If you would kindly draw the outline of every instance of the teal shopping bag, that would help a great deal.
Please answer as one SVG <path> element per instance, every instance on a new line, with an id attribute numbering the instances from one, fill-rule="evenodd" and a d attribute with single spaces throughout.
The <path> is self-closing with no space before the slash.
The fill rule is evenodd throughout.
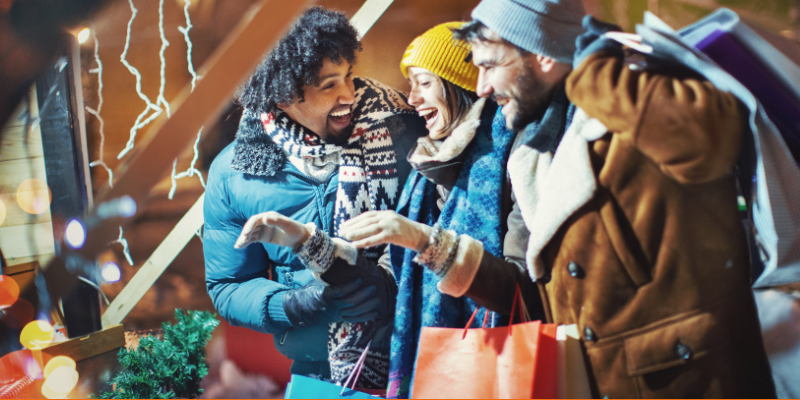
<path id="1" fill-rule="evenodd" d="M 386 389 L 379 390 L 371 389 L 356 389 L 355 385 L 363 367 L 371 342 L 370 341 L 352 370 L 346 382 L 341 386 L 331 383 L 299 375 L 292 375 L 291 380 L 287 386 L 285 398 L 288 399 L 374 399 L 384 397 L 386 393 Z"/>
<path id="2" fill-rule="evenodd" d="M 299 375 L 292 375 L 291 381 L 287 386 L 285 398 L 288 399 L 375 399 L 380 397 L 349 388 L 344 388 L 335 384 L 303 376 Z"/>

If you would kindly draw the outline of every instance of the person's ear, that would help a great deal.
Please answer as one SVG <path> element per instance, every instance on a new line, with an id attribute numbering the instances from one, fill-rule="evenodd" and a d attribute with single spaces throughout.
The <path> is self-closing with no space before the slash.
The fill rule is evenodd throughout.
<path id="1" fill-rule="evenodd" d="M 552 58 L 547 56 L 537 55 L 536 59 L 540 66 L 542 72 L 546 73 L 552 71 L 556 65 L 556 61 Z"/>
<path id="2" fill-rule="evenodd" d="M 288 109 L 290 105 L 285 103 L 278 103 L 277 102 L 276 107 L 282 111 L 286 111 L 287 107 Z"/>

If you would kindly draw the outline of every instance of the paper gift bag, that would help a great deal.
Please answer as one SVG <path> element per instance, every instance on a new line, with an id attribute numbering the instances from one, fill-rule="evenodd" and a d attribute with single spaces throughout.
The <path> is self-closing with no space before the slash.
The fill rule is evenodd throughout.
<path id="1" fill-rule="evenodd" d="M 747 23 L 739 19 L 738 15 L 728 9 L 722 9 L 681 31 L 682 37 L 712 59 L 722 68 L 746 87 L 760 102 L 772 121 L 778 128 L 796 161 L 800 162 L 800 67 L 796 64 L 800 47 L 787 39 L 761 30 L 759 34 Z M 790 42 L 788 46 L 781 46 L 783 52 L 778 50 L 773 44 L 782 45 L 781 41 Z M 795 61 L 786 56 L 795 56 Z"/>
<path id="2" fill-rule="evenodd" d="M 342 387 L 335 384 L 299 375 L 292 375 L 292 379 L 287 386 L 285 397 L 287 399 L 378 399 L 385 395 L 386 389 L 381 390 L 356 388 L 355 385 L 361 372 L 368 353 L 371 342 L 370 340 Z"/>
<path id="3" fill-rule="evenodd" d="M 535 321 L 494 328 L 462 329 L 423 327 L 421 333 L 411 398 L 555 398 L 557 394 L 557 380 L 556 361 L 557 355 L 556 326 Z"/>
<path id="4" fill-rule="evenodd" d="M 379 399 L 380 397 L 350 388 L 344 388 L 335 384 L 315 379 L 300 375 L 292 375 L 290 383 L 287 385 L 285 397 L 287 399 Z"/>
<path id="5" fill-rule="evenodd" d="M 592 397 L 585 361 L 581 345 L 579 332 L 576 324 L 570 325 L 562 325 L 558 326 L 556 336 L 558 346 L 557 371 L 558 369 L 557 390 L 557 398 L 564 399 L 583 399 Z"/>

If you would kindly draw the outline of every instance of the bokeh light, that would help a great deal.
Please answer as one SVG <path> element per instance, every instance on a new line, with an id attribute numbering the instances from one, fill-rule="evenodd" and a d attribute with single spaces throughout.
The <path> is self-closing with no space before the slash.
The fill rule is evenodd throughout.
<path id="1" fill-rule="evenodd" d="M 17 201 L 20 207 L 26 212 L 30 214 L 41 214 L 49 209 L 51 198 L 51 193 L 46 183 L 38 179 L 32 178 L 24 181 L 20 184 L 17 190 Z"/>
<path id="2" fill-rule="evenodd" d="M 136 202 L 134 201 L 132 197 L 126 195 L 120 199 L 119 208 L 119 213 L 122 217 L 127 218 L 136 214 L 137 208 Z"/>
<path id="3" fill-rule="evenodd" d="M 46 379 L 42 387 L 42 394 L 48 398 L 66 398 L 70 391 L 72 391 L 77 384 L 79 375 L 74 368 L 67 366 L 61 366 L 53 370 Z"/>
<path id="4" fill-rule="evenodd" d="M 91 33 L 90 29 L 88 27 L 84 27 L 86 28 L 81 29 L 77 35 L 78 42 L 82 44 L 86 42 L 89 38 Z"/>
<path id="5" fill-rule="evenodd" d="M 10 277 L 6 275 L 0 275 L 0 310 L 10 307 L 19 299 L 20 289 L 16 281 Z"/>
<path id="6" fill-rule="evenodd" d="M 86 238 L 86 232 L 85 228 L 83 224 L 79 219 L 73 219 L 68 222 L 65 232 L 65 241 L 71 248 L 76 249 L 80 248 L 84 245 Z"/>
<path id="7" fill-rule="evenodd" d="M 44 370 L 44 377 L 48 378 L 52 372 L 58 368 L 63 367 L 67 367 L 74 370 L 76 367 L 76 362 L 71 358 L 67 356 L 57 356 L 48 361 Z"/>
<path id="8" fill-rule="evenodd" d="M 33 350 L 39 350 L 48 346 L 53 340 L 55 332 L 52 326 L 46 321 L 40 320 L 36 320 L 28 323 L 23 329 L 20 335 L 20 342 L 26 349 Z"/>
<path id="9" fill-rule="evenodd" d="M 38 362 L 32 357 L 29 356 L 24 359 L 24 364 L 23 368 L 26 375 L 35 380 L 38 379 L 42 379 L 42 371 L 40 366 Z"/>
<path id="10" fill-rule="evenodd" d="M 5 204 L 2 200 L 1 198 L 0 201 L 0 224 L 1 226 L 4 222 L 6 215 L 7 212 Z"/>
<path id="11" fill-rule="evenodd" d="M 110 283 L 114 283 L 119 281 L 121 277 L 121 272 L 119 267 L 116 263 L 112 262 L 107 262 L 103 264 L 101 270 L 101 274 L 105 282 Z"/>
<path id="12" fill-rule="evenodd" d="M 11 307 L 4 309 L 0 315 L 0 321 L 7 326 L 13 329 L 18 329 L 23 327 L 34 319 L 35 309 L 33 305 L 27 300 L 23 298 L 19 298 Z"/>
<path id="13" fill-rule="evenodd" d="M 0 357 L 0 381 L 5 382 L 20 379 L 26 376 L 25 365 L 26 361 L 32 358 L 32 352 L 28 350 L 17 350 Z"/>

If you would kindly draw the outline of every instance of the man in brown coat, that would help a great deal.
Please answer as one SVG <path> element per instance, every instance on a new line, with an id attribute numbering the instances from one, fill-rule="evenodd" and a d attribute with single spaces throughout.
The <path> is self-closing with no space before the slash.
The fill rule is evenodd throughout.
<path id="1" fill-rule="evenodd" d="M 603 397 L 775 397 L 749 282 L 747 245 L 737 210 L 735 180 L 732 173 L 746 129 L 737 99 L 698 77 L 675 69 L 631 68 L 624 63 L 621 47 L 600 36 L 610 28 L 587 17 L 583 25 L 590 30 L 579 38 L 574 69 L 562 81 L 568 98 L 577 108 L 566 129 L 548 123 L 548 102 L 530 108 L 531 98 L 546 98 L 559 85 L 542 83 L 540 92 L 522 88 L 544 72 L 541 55 L 512 50 L 527 46 L 525 40 L 547 40 L 548 30 L 526 36 L 497 22 L 500 17 L 490 11 L 511 2 L 520 14 L 542 2 L 534 0 L 484 0 L 473 13 L 474 25 L 463 28 L 460 36 L 473 42 L 474 61 L 480 68 L 479 93 L 510 98 L 504 111 L 509 121 L 532 120 L 526 129 L 528 141 L 513 152 L 509 164 L 512 185 L 530 235 L 526 258 L 531 277 L 538 282 L 548 322 L 577 325 L 582 335 L 593 395 Z M 541 142 L 556 140 L 555 150 L 542 150 Z M 529 22 L 526 29 L 540 29 Z"/>

